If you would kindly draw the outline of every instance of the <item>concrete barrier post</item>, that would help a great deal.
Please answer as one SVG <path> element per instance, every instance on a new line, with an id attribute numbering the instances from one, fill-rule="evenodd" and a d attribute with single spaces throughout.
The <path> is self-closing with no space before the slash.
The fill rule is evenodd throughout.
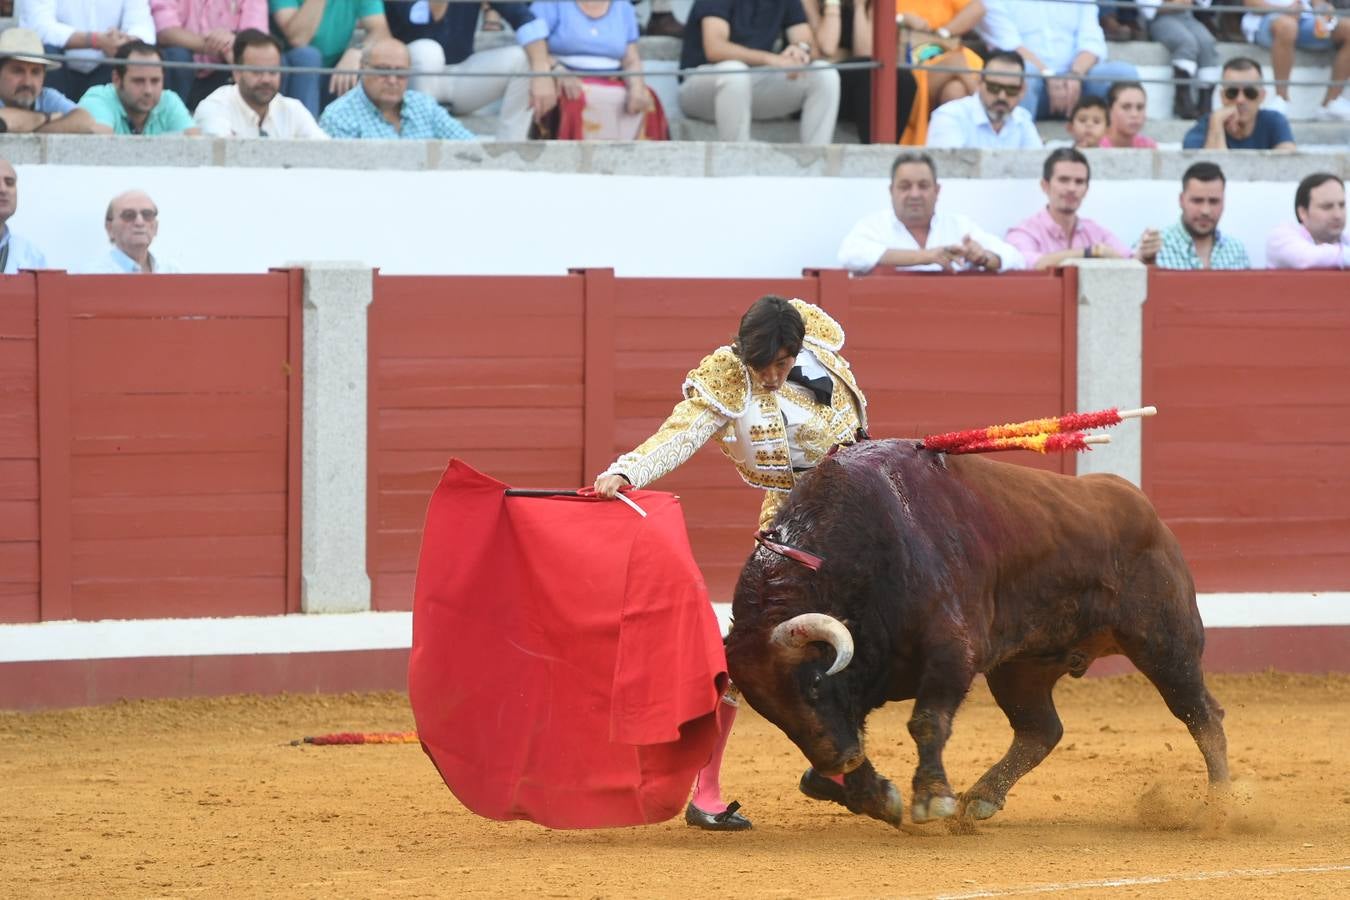
<path id="1" fill-rule="evenodd" d="M 371 582 L 366 568 L 367 456 L 367 315 L 373 292 L 372 268 L 356 262 L 308 262 L 304 267 L 304 364 L 301 575 L 301 609 L 307 613 L 365 612 L 371 608 Z"/>
<path id="2" fill-rule="evenodd" d="M 1135 260 L 1070 260 L 1078 268 L 1077 410 L 1086 411 L 1115 407 L 1122 409 L 1142 406 L 1142 374 L 1143 306 L 1147 292 L 1147 268 Z M 1139 486 L 1142 482 L 1142 420 L 1133 419 L 1111 429 L 1112 444 L 1078 455 L 1077 473 L 1108 472 L 1116 474 Z"/>

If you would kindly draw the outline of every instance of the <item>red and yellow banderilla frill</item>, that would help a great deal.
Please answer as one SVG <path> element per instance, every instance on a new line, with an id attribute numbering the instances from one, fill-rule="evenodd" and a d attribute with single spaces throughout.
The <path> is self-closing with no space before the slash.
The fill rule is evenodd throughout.
<path id="1" fill-rule="evenodd" d="M 1124 411 L 1114 408 L 1084 413 L 1068 413 L 1064 415 L 926 436 L 923 440 L 924 448 L 953 454 L 991 452 L 1014 449 L 1025 449 L 1040 453 L 1089 450 L 1090 445 L 1110 443 L 1110 436 L 1082 434 L 1085 429 L 1109 427 L 1129 418 L 1150 416 L 1156 413 L 1156 407 L 1148 406 Z"/>

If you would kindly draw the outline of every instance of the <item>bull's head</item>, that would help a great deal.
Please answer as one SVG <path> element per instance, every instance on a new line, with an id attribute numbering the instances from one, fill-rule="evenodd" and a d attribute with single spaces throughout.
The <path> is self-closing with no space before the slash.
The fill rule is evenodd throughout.
<path id="1" fill-rule="evenodd" d="M 842 675 L 854 656 L 854 639 L 843 622 L 825 613 L 805 612 L 774 623 L 768 619 L 783 606 L 800 608 L 815 571 L 780 555 L 775 558 L 761 551 L 749 561 L 737 587 L 734 603 L 735 623 L 726 642 L 730 676 L 752 706 L 789 736 L 819 772 L 830 775 L 853 770 L 864 760 L 859 704 L 849 691 L 848 678 Z"/>

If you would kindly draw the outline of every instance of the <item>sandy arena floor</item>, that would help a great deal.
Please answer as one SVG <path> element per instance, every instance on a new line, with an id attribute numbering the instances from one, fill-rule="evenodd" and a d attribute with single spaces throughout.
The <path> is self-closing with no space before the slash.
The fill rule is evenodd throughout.
<path id="1" fill-rule="evenodd" d="M 467 812 L 444 787 L 418 745 L 291 746 L 288 741 L 311 733 L 412 729 L 411 715 L 403 695 L 316 696 L 144 702 L 38 714 L 0 713 L 0 895 L 121 897 L 259 895 L 637 897 L 996 897 L 1046 894 L 1058 897 L 1350 897 L 1350 679 L 1272 675 L 1213 677 L 1210 686 L 1223 703 L 1240 802 L 1222 833 L 1185 824 L 1204 786 L 1201 755 L 1142 678 L 1063 681 L 1056 695 L 1067 732 L 1058 750 L 1012 792 L 1007 809 L 970 835 L 953 834 L 942 824 L 896 830 L 803 798 L 795 789 L 804 761 L 786 738 L 753 713 L 741 715 L 729 752 L 725 780 L 757 826 L 744 834 L 706 834 L 674 821 L 651 827 L 590 832 L 552 832 L 527 823 L 486 821 Z M 981 682 L 960 714 L 946 760 L 954 786 L 966 786 L 1004 750 L 1011 733 Z M 914 755 L 904 724 L 907 704 L 874 715 L 870 750 L 879 767 L 907 791 Z M 1147 796 L 1158 815 L 1141 820 L 1139 802 Z"/>

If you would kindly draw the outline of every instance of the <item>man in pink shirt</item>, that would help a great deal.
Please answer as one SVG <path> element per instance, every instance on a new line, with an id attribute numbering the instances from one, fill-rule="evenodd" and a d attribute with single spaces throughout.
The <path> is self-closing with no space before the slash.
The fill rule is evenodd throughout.
<path id="1" fill-rule="evenodd" d="M 1134 258 L 1146 263 L 1152 263 L 1161 245 L 1159 232 L 1146 228 L 1133 251 L 1107 229 L 1088 219 L 1079 217 L 1078 211 L 1086 195 L 1090 179 L 1090 169 L 1086 157 L 1076 148 L 1059 148 L 1045 159 L 1040 185 L 1047 198 L 1046 207 L 1008 230 L 1006 241 L 1020 251 L 1029 267 L 1041 270 L 1062 266 L 1066 260 L 1081 258 Z"/>
<path id="2" fill-rule="evenodd" d="M 165 60 L 181 62 L 233 63 L 233 45 L 237 33 L 248 28 L 268 31 L 267 0 L 151 0 L 150 7 L 157 34 L 157 43 L 162 49 Z M 165 86 L 178 94 L 191 112 L 200 100 L 220 86 L 231 83 L 231 72 L 218 70 L 196 70 L 186 67 L 164 69 Z"/>
<path id="3" fill-rule="evenodd" d="M 1304 178 L 1296 188 L 1295 205 L 1297 223 L 1283 222 L 1273 230 L 1267 241 L 1267 267 L 1272 268 L 1311 269 L 1315 268 L 1350 269 L 1350 237 L 1345 233 L 1346 219 L 1346 194 L 1343 180 L 1332 173 L 1315 173 Z"/>

